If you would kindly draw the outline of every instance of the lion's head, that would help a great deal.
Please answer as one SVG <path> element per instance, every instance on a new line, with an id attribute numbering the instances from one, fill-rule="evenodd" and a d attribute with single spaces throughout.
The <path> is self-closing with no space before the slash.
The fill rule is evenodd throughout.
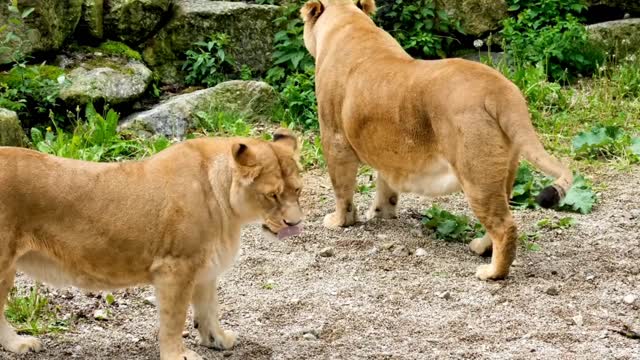
<path id="1" fill-rule="evenodd" d="M 375 0 L 356 0 L 355 3 L 351 0 L 311 0 L 303 5 L 300 11 L 301 17 L 304 23 L 304 43 L 306 48 L 313 57 L 316 57 L 317 48 L 315 28 L 318 21 L 322 15 L 328 12 L 331 8 L 341 9 L 337 11 L 342 11 L 350 9 L 359 10 L 363 12 L 367 15 L 372 15 L 376 10 Z"/>
<path id="2" fill-rule="evenodd" d="M 304 216 L 299 203 L 299 199 L 302 188 L 302 181 L 300 175 L 299 152 L 297 140 L 293 133 L 285 129 L 279 129 L 274 133 L 272 142 L 237 142 L 232 147 L 232 156 L 234 160 L 234 172 L 230 200 L 232 208 L 239 214 L 262 221 L 264 229 L 281 238 L 297 234 L 302 230 L 300 224 Z"/>

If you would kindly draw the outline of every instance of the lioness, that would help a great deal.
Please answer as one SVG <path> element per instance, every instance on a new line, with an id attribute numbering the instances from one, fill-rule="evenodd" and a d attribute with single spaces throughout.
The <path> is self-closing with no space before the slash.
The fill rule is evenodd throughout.
<path id="1" fill-rule="evenodd" d="M 161 360 L 202 359 L 197 353 L 185 348 L 181 337 L 189 304 L 194 308 L 194 327 L 198 329 L 201 345 L 221 349 L 232 349 L 236 340 L 235 333 L 221 329 L 218 316 L 217 277 L 232 264 L 238 252 L 241 225 L 260 220 L 274 233 L 295 234 L 302 216 L 298 200 L 302 184 L 297 160 L 298 152 L 296 138 L 288 130 L 277 130 L 273 142 L 241 138 L 207 138 L 191 140 L 175 145 L 143 161 L 119 163 L 93 163 L 55 157 L 25 149 L 0 147 L 0 311 L 3 309 L 17 270 L 53 285 L 71 285 L 88 289 L 111 289 L 151 283 L 156 290 L 160 320 L 159 339 Z M 0 345 L 6 350 L 17 353 L 41 350 L 41 343 L 35 338 L 17 335 L 7 322 L 2 311 L 0 318 Z"/>
<path id="2" fill-rule="evenodd" d="M 428 61 L 412 59 L 388 33 L 376 26 L 369 16 L 376 8 L 374 0 L 323 0 L 306 3 L 300 11 L 304 24 L 304 44 L 316 62 L 316 89 L 322 144 L 336 198 L 336 211 L 324 217 L 324 226 L 331 228 L 352 225 L 356 220 L 356 210 L 352 202 L 357 170 L 360 162 L 367 163 L 377 170 L 377 191 L 374 203 L 367 213 L 367 218 L 394 218 L 400 193 L 407 192 L 434 196 L 460 191 L 464 192 L 474 213 L 487 230 L 487 236 L 471 241 L 470 248 L 480 255 L 493 249 L 491 264 L 479 266 L 476 275 L 481 279 L 500 279 L 506 277 L 515 256 L 517 232 L 508 205 L 520 154 L 547 174 L 558 178 L 553 185 L 543 190 L 537 200 L 544 208 L 554 206 L 563 198 L 573 182 L 571 171 L 544 150 L 531 123 L 526 102 L 517 87 L 498 72 L 485 65 L 459 59 Z"/>

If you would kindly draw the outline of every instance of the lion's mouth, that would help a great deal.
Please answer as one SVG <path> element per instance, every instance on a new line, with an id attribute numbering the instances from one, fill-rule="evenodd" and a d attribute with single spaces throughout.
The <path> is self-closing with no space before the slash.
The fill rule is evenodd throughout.
<path id="1" fill-rule="evenodd" d="M 303 229 L 301 224 L 299 224 L 292 226 L 287 226 L 281 229 L 276 232 L 271 229 L 267 225 L 263 224 L 262 228 L 275 236 L 280 240 L 293 236 L 301 234 Z"/>

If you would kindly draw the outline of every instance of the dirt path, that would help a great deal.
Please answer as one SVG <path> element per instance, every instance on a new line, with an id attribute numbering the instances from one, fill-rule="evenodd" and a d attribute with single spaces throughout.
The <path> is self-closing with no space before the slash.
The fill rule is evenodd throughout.
<path id="1" fill-rule="evenodd" d="M 636 168 L 629 174 L 618 174 L 607 178 L 601 202 L 591 215 L 574 215 L 578 223 L 568 230 L 540 230 L 540 252 L 530 252 L 521 247 L 508 281 L 483 283 L 474 278 L 475 267 L 489 260 L 472 255 L 465 245 L 435 240 L 431 234 L 423 234 L 413 214 L 430 206 L 432 200 L 403 195 L 398 219 L 358 225 L 347 230 L 329 231 L 321 227 L 322 217 L 334 206 L 328 176 L 317 173 L 306 174 L 305 204 L 308 218 L 305 235 L 284 241 L 264 240 L 255 226 L 245 230 L 240 259 L 220 283 L 223 326 L 240 333 L 239 345 L 231 352 L 219 352 L 197 347 L 196 331 L 189 324 L 187 344 L 208 359 L 523 359 L 640 359 L 640 341 L 626 338 L 608 329 L 620 329 L 625 323 L 640 332 L 640 169 Z M 62 316 L 88 316 L 75 322 L 72 330 L 64 334 L 43 336 L 46 352 L 20 359 L 158 359 L 155 307 L 143 300 L 153 294 L 149 288 L 115 292 L 117 303 L 109 321 L 93 321 L 93 310 L 104 306 L 104 300 L 88 296 L 77 290 L 58 290 L 51 293 L 50 300 L 59 306 Z M 568 215 L 550 211 L 515 211 L 520 231 L 532 231 L 540 218 Z M 449 211 L 470 214 L 464 198 L 458 195 L 433 200 Z M 364 213 L 372 195 L 357 196 L 360 214 Z M 319 257 L 320 249 L 332 246 L 335 256 Z M 625 304 L 623 297 L 633 295 L 638 298 L 634 305 Z M 21 275 L 17 283 L 24 287 L 33 282 Z M 426 256 L 415 256 L 417 246 L 426 249 Z M 412 253 L 407 255 L 396 249 L 403 244 Z M 0 359 L 16 358 L 0 350 Z"/>

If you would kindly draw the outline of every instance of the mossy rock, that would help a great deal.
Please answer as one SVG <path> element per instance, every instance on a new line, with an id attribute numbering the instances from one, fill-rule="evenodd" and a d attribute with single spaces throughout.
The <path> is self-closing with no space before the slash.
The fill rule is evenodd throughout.
<path id="1" fill-rule="evenodd" d="M 78 30 L 75 34 L 81 38 L 87 37 L 87 36 L 98 39 L 102 39 L 104 34 L 103 20 L 104 16 L 104 0 L 83 0 L 82 7 L 82 14 L 81 19 L 78 25 Z"/>
<path id="2" fill-rule="evenodd" d="M 499 29 L 501 25 L 501 21 L 508 17 L 506 0 L 438 0 L 439 7 L 445 10 L 450 15 L 452 19 L 459 20 L 462 28 L 467 35 L 477 36 Z"/>
<path id="3" fill-rule="evenodd" d="M 120 126 L 120 131 L 132 131 L 141 135 L 160 134 L 172 138 L 184 138 L 189 130 L 195 127 L 197 120 L 197 113 L 202 112 L 224 112 L 240 114 L 248 121 L 252 122 L 259 121 L 268 121 L 280 105 L 279 95 L 271 86 L 263 82 L 234 80 L 222 83 L 214 87 L 176 96 L 162 103 L 147 111 L 131 115 L 123 120 Z"/>
<path id="4" fill-rule="evenodd" d="M 142 43 L 152 35 L 157 30 L 158 26 L 166 16 L 171 6 L 172 0 L 105 0 L 104 26 L 106 37 L 122 41 L 128 44 L 136 45 Z"/>
<path id="5" fill-rule="evenodd" d="M 627 55 L 640 52 L 640 18 L 634 18 L 630 19 L 618 20 L 600 23 L 587 26 L 590 38 L 610 54 L 614 55 L 620 58 L 626 57 Z"/>
<path id="6" fill-rule="evenodd" d="M 174 7 L 173 16 L 165 26 L 147 43 L 143 53 L 144 60 L 158 73 L 163 82 L 168 83 L 180 81 L 182 77 L 181 66 L 185 58 L 185 52 L 194 47 L 194 43 L 200 41 L 206 41 L 210 35 L 217 33 L 224 33 L 229 37 L 231 54 L 239 65 L 247 65 L 253 72 L 260 73 L 267 70 L 271 64 L 271 57 L 276 26 L 273 22 L 279 14 L 278 6 L 262 5 L 253 5 L 237 2 L 199 0 L 178 0 Z"/>
<path id="7" fill-rule="evenodd" d="M 30 144 L 24 132 L 19 121 L 16 113 L 7 109 L 0 108 L 0 146 L 11 146 L 26 147 Z"/>
<path id="8" fill-rule="evenodd" d="M 11 30 L 22 40 L 13 42 L 9 45 L 19 48 L 23 53 L 28 54 L 39 52 L 50 52 L 60 49 L 68 37 L 73 34 L 80 19 L 81 13 L 82 0 L 22 0 L 18 4 L 21 12 L 33 7 L 33 12 L 18 24 L 14 24 L 10 19 L 16 16 L 8 10 L 6 2 L 0 7 L 0 24 L 8 24 Z M 7 63 L 8 58 L 0 59 L 0 63 Z"/>
<path id="9" fill-rule="evenodd" d="M 102 101 L 114 105 L 132 102 L 143 96 L 152 78 L 152 72 L 143 64 L 137 61 L 123 58 L 101 57 L 92 57 L 87 59 L 68 73 L 67 78 L 68 82 L 60 89 L 60 98 L 68 104 L 83 105 L 97 101 Z"/>

